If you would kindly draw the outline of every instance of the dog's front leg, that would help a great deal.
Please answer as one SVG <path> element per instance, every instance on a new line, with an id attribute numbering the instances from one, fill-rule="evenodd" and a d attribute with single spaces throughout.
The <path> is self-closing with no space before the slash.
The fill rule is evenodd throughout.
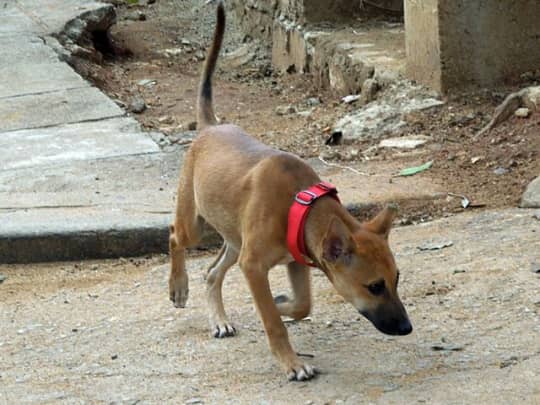
<path id="1" fill-rule="evenodd" d="M 268 338 L 270 349 L 286 372 L 289 380 L 308 380 L 315 376 L 315 369 L 311 366 L 300 360 L 291 346 L 286 328 L 281 320 L 280 314 L 274 302 L 271 292 L 268 279 L 268 273 L 269 269 L 263 267 L 255 261 L 244 258 L 240 259 L 240 265 L 247 280 L 255 302 L 257 309 L 262 320 Z"/>
<path id="2" fill-rule="evenodd" d="M 311 307 L 310 268 L 295 262 L 287 264 L 289 278 L 293 292 L 292 298 L 286 295 L 280 295 L 274 298 L 278 310 L 282 316 L 288 316 L 296 320 L 300 320 L 309 315 Z"/>

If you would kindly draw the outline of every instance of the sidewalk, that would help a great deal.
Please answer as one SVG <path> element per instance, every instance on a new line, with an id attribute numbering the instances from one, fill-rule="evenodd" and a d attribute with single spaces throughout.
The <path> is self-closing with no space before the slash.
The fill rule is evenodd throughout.
<path id="1" fill-rule="evenodd" d="M 83 79 L 59 58 L 48 44 L 55 40 L 49 36 L 59 33 L 67 22 L 84 13 L 106 14 L 113 6 L 86 1 L 50 0 L 43 1 L 22 0 L 18 1 L 0 1 L 0 36 L 2 40 L 0 66 L 0 222 L 0 262 L 18 262 L 75 259 L 136 254 L 163 251 L 166 247 L 166 228 L 171 216 L 171 195 L 162 191 L 169 188 L 170 175 L 175 173 L 182 157 L 165 155 L 150 136 L 140 130 L 139 125 L 111 100 Z"/>
<path id="2" fill-rule="evenodd" d="M 115 20 L 113 5 L 81 0 L 0 0 L 0 145 L 0 263 L 72 260 L 137 255 L 167 251 L 168 226 L 173 217 L 175 194 L 184 148 L 179 146 L 163 151 L 153 139 L 160 134 L 143 133 L 138 123 L 99 90 L 79 76 L 56 52 L 65 53 L 55 37 L 64 32 L 84 28 L 85 24 L 100 27 Z M 440 190 L 422 178 L 388 184 L 388 174 L 362 177 L 340 168 L 326 166 L 316 159 L 311 162 L 322 176 L 338 186 L 342 200 L 346 203 L 385 201 L 394 199 L 430 197 Z M 215 233 L 207 232 L 203 243 L 217 242 Z"/>

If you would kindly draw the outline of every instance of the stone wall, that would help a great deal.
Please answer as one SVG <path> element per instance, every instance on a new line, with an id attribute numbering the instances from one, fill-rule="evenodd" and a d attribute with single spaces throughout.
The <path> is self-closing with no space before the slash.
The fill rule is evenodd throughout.
<path id="1" fill-rule="evenodd" d="M 489 87 L 506 80 L 515 78 L 525 71 L 537 69 L 540 65 L 540 1 L 536 0 L 407 0 L 405 8 L 408 68 L 408 75 L 443 92 L 472 85 Z"/>
<path id="2" fill-rule="evenodd" d="M 272 39 L 272 28 L 274 20 L 278 10 L 279 0 L 229 0 L 226 4 L 231 12 L 235 13 L 236 18 L 244 33 L 251 38 L 260 39 L 271 45 Z"/>
<path id="3" fill-rule="evenodd" d="M 398 15 L 402 12 L 403 0 L 246 0 L 229 0 L 229 8 L 234 12 L 246 35 L 256 39 L 260 39 L 272 46 L 272 63 L 275 69 L 284 72 L 311 73 L 320 87 L 329 87 L 344 95 L 359 93 L 364 82 L 373 76 L 375 70 L 367 54 L 380 55 L 380 50 L 375 47 L 368 52 L 367 47 L 374 47 L 373 40 L 362 31 L 363 25 L 359 21 L 388 14 Z"/>
<path id="4" fill-rule="evenodd" d="M 292 23 L 302 25 L 307 23 L 330 22 L 343 22 L 362 15 L 378 15 L 387 12 L 403 14 L 403 0 L 272 0 L 228 0 L 227 5 L 231 12 L 234 12 L 236 17 L 244 32 L 251 37 L 271 41 L 274 23 L 276 19 L 287 20 Z"/>

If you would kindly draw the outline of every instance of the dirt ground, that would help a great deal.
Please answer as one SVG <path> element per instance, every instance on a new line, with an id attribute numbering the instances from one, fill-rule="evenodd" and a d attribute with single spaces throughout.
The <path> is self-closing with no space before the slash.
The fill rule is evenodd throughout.
<path id="1" fill-rule="evenodd" d="M 407 117 L 407 125 L 394 134 L 386 134 L 381 137 L 419 134 L 432 136 L 432 140 L 426 147 L 407 152 L 390 149 L 374 148 L 380 140 L 368 140 L 330 147 L 324 145 L 336 121 L 348 112 L 354 111 L 359 106 L 340 104 L 340 96 L 327 90 L 315 88 L 310 77 L 272 72 L 267 50 L 259 44 L 253 62 L 236 66 L 222 57 L 214 85 L 217 113 L 223 121 L 236 123 L 263 142 L 295 153 L 302 157 L 316 157 L 332 148 L 332 163 L 343 164 L 368 173 L 378 173 L 389 163 L 403 168 L 434 160 L 431 170 L 420 175 L 449 192 L 466 195 L 472 202 L 489 208 L 516 207 L 525 188 L 540 172 L 540 112 L 525 119 L 514 117 L 487 135 L 478 138 L 474 136 L 489 120 L 495 108 L 508 93 L 522 87 L 540 83 L 540 77 L 529 75 L 495 90 L 478 90 L 446 97 L 443 108 L 414 114 Z M 117 0 L 119 21 L 112 31 L 113 43 L 128 52 L 120 55 L 107 55 L 103 63 L 78 66 L 81 71 L 112 97 L 127 107 L 135 97 L 142 97 L 148 106 L 147 110 L 134 116 L 148 129 L 157 129 L 168 135 L 178 134 L 194 125 L 196 92 L 200 67 L 213 30 L 214 8 L 193 0 L 185 1 L 161 0 L 146 6 L 129 5 Z M 404 203 L 401 207 L 415 218 L 424 215 L 436 217 L 446 212 L 462 212 L 458 200 L 442 200 L 436 203 L 430 201 Z M 243 45 L 244 39 L 235 26 L 234 16 L 230 14 L 223 55 L 236 50 Z M 292 105 L 299 113 L 278 115 L 275 110 Z M 310 98 L 318 98 L 322 104 L 309 106 Z"/>
<path id="2" fill-rule="evenodd" d="M 540 264 L 540 222 L 532 216 L 540 212 L 517 210 L 476 212 L 394 230 L 391 241 L 401 273 L 400 292 L 415 329 L 406 337 L 385 337 L 338 296 L 321 271 L 313 270 L 314 306 L 310 320 L 286 324 L 295 349 L 323 372 L 313 382 L 289 383 L 268 350 L 263 330 L 240 270 L 236 266 L 228 273 L 224 287 L 225 308 L 240 333 L 234 338 L 216 339 L 209 335 L 203 275 L 213 256 L 193 253 L 188 261 L 191 283 L 187 309 L 177 309 L 168 301 L 166 256 L 123 260 L 0 266 L 0 272 L 7 277 L 0 285 L 0 403 L 87 403 L 134 404 L 138 403 L 231 404 L 357 404 L 361 403 L 400 404 L 424 403 L 445 404 L 539 404 L 540 396 L 540 275 L 532 271 Z M 288 291 L 285 268 L 279 266 L 271 274 L 272 288 L 276 295 Z M 452 242 L 451 246 L 439 250 L 422 251 L 417 248 L 428 243 Z"/>

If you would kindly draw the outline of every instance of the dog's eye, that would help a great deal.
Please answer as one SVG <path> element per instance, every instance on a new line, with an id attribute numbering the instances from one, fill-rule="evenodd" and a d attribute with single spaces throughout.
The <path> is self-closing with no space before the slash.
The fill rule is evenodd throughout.
<path id="1" fill-rule="evenodd" d="M 377 282 L 371 284 L 367 287 L 370 293 L 376 296 L 378 296 L 384 293 L 385 289 L 385 285 L 384 280 L 381 280 Z"/>

